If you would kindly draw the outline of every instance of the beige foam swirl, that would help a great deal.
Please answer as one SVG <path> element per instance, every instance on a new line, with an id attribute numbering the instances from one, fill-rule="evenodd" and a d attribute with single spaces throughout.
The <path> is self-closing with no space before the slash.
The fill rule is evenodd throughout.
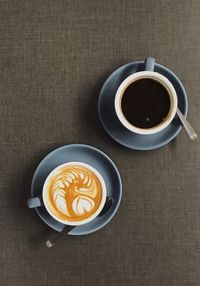
<path id="1" fill-rule="evenodd" d="M 90 212 L 94 206 L 94 202 L 91 198 L 83 196 L 78 196 L 78 197 L 74 199 L 72 206 L 74 212 L 78 215 L 82 215 L 86 212 Z"/>

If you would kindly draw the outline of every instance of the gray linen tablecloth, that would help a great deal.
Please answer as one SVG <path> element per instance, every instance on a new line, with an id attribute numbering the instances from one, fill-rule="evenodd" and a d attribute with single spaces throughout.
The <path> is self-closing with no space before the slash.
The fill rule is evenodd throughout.
<path id="1" fill-rule="evenodd" d="M 177 286 L 200 285 L 200 161 L 200 149 L 199 140 L 191 142 L 183 129 L 176 140 L 164 147 L 153 151 L 138 152 L 125 149 L 110 139 L 99 123 L 97 113 L 97 100 L 100 89 L 107 76 L 120 65 L 149 56 L 154 56 L 158 61 L 171 69 L 179 76 L 186 88 L 189 100 L 189 120 L 200 135 L 200 0 L 137 0 L 87 0 L 83 1 L 51 0 L 17 1 L 2 0 L 0 4 L 0 69 L 1 73 L 0 90 L 0 277 L 0 286 L 54 286 L 58 285 L 77 286 L 95 285 L 126 286 Z M 39 218 L 33 210 L 26 209 L 26 200 L 30 194 L 31 177 L 38 163 L 47 153 L 55 148 L 68 143 L 88 143 L 106 152 L 115 162 L 121 173 L 123 181 L 123 198 L 119 211 L 112 221 L 103 229 L 89 236 L 63 238 L 53 249 L 47 249 L 43 243 L 53 232 Z"/>

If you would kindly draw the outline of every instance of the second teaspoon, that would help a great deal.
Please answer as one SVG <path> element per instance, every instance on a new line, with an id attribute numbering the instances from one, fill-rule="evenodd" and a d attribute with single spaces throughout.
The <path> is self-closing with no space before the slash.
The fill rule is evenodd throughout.
<path id="1" fill-rule="evenodd" d="M 60 238 L 68 233 L 74 228 L 77 226 L 74 226 L 66 225 L 62 231 L 58 233 L 57 233 L 50 238 L 50 239 L 45 242 L 46 246 L 49 248 L 51 248 L 59 239 L 60 241 Z M 113 198 L 111 197 L 107 197 L 106 202 L 102 210 L 98 216 L 103 216 L 111 207 L 113 203 Z"/>

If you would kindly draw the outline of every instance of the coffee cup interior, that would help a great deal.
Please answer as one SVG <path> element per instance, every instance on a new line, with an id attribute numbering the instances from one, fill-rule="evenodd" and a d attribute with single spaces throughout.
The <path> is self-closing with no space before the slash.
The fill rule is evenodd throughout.
<path id="1" fill-rule="evenodd" d="M 92 166 L 82 162 L 70 162 L 61 165 L 54 169 L 48 176 L 44 184 L 42 194 L 44 205 L 49 214 L 57 221 L 67 225 L 81 225 L 89 222 L 96 218 L 102 210 L 105 204 L 107 195 L 105 182 L 101 174 Z"/>
<path id="2" fill-rule="evenodd" d="M 119 87 L 116 93 L 114 105 L 116 114 L 119 120 L 126 128 L 135 133 L 146 135 L 156 133 L 162 130 L 168 126 L 176 115 L 177 107 L 177 94 L 171 82 L 165 76 L 153 71 L 142 71 L 131 75 L 124 80 Z"/>

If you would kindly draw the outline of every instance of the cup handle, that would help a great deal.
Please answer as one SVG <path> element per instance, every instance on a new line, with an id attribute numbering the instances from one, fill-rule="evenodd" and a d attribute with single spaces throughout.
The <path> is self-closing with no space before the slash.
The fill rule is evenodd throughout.
<path id="1" fill-rule="evenodd" d="M 34 208 L 38 207 L 43 206 L 42 198 L 40 197 L 32 197 L 34 198 L 30 198 L 27 200 L 27 204 L 28 208 Z"/>
<path id="2" fill-rule="evenodd" d="M 145 60 L 145 70 L 148 71 L 154 71 L 155 63 L 155 59 L 152 57 L 146 57 Z"/>

